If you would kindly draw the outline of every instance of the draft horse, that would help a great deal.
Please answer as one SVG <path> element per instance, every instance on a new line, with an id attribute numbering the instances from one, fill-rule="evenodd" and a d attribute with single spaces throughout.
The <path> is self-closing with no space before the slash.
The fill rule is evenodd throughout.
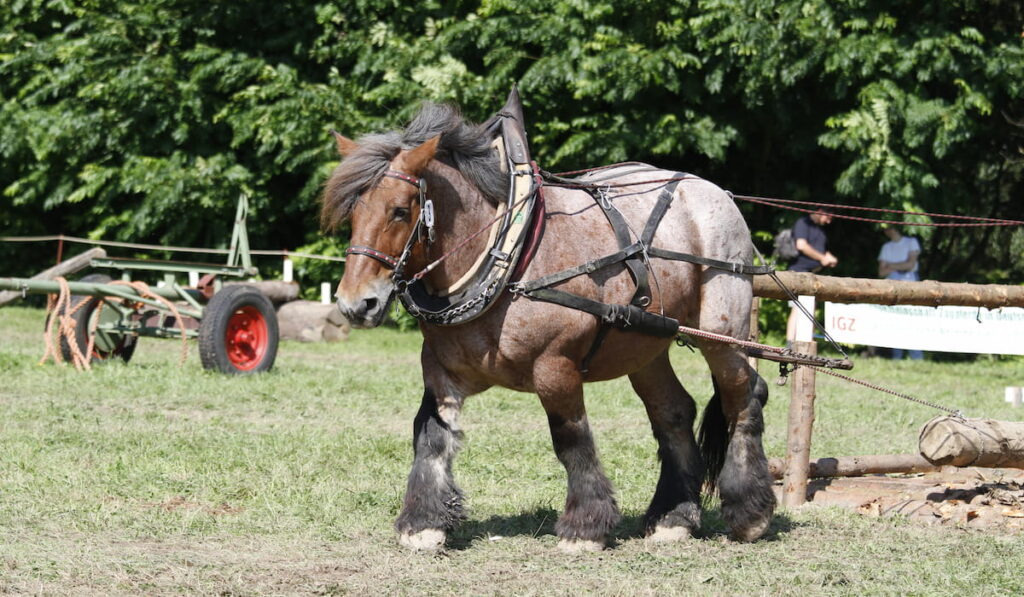
<path id="1" fill-rule="evenodd" d="M 726 343 L 694 340 L 711 370 L 715 391 L 702 421 L 700 448 L 694 435 L 695 403 L 676 376 L 667 356 L 679 323 L 742 339 L 747 336 L 753 286 L 743 267 L 713 267 L 671 257 L 694 254 L 714 263 L 751 264 L 752 246 L 748 229 L 731 196 L 709 181 L 640 164 L 616 165 L 571 179 L 541 180 L 535 165 L 523 176 L 527 152 L 516 90 L 505 109 L 484 125 L 469 123 L 451 106 L 426 104 L 406 128 L 353 140 L 333 132 L 342 160 L 324 186 L 321 218 L 326 231 L 351 221 L 349 258 L 337 291 L 337 305 L 355 328 L 378 326 L 396 293 L 420 320 L 424 392 L 413 430 L 414 457 L 401 512 L 395 524 L 401 544 L 414 549 L 440 549 L 453 525 L 463 518 L 464 496 L 453 478 L 452 464 L 462 436 L 459 418 L 465 399 L 494 385 L 537 394 L 546 412 L 554 449 L 568 476 L 567 499 L 555 528 L 563 550 L 601 549 L 620 516 L 613 489 L 600 464 L 585 410 L 583 383 L 627 376 L 644 405 L 659 447 L 660 477 L 643 521 L 646 535 L 658 541 L 695 535 L 700 525 L 700 490 L 705 479 L 720 492 L 722 514 L 735 540 L 752 541 L 766 533 L 776 504 L 761 438 L 767 388 L 738 347 Z M 536 199 L 522 242 L 506 252 L 494 237 L 511 234 L 495 222 L 524 218 L 517 208 Z M 670 332 L 659 333 L 659 321 L 670 321 Z M 525 179 L 530 192 L 516 192 Z"/>

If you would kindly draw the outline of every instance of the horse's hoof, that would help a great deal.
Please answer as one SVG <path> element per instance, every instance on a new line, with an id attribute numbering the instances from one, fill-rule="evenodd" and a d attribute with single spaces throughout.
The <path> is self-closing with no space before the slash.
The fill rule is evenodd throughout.
<path id="1" fill-rule="evenodd" d="M 645 538 L 649 541 L 656 542 L 673 542 L 688 539 L 692 537 L 693 533 L 690 528 L 683 526 L 665 526 L 659 525 Z"/>
<path id="2" fill-rule="evenodd" d="M 772 518 L 770 515 L 745 528 L 740 529 L 734 528 L 731 530 L 730 537 L 734 541 L 747 543 L 755 541 L 763 536 L 769 527 Z"/>
<path id="3" fill-rule="evenodd" d="M 437 529 L 426 529 L 416 533 L 403 533 L 399 535 L 399 543 L 406 548 L 416 551 L 437 551 L 443 548 L 445 543 L 446 535 L 444 531 Z"/>
<path id="4" fill-rule="evenodd" d="M 605 547 L 604 541 L 560 539 L 558 546 L 559 550 L 565 553 L 598 552 L 603 550 Z"/>

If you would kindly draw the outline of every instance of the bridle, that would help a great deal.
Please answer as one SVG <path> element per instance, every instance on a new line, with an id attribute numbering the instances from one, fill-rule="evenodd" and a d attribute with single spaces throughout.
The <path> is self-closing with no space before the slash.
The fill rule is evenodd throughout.
<path id="1" fill-rule="evenodd" d="M 346 255 L 363 255 L 376 260 L 393 271 L 391 277 L 396 286 L 404 282 L 402 274 L 413 247 L 422 236 L 421 231 L 425 229 L 428 242 L 432 242 L 434 238 L 434 215 L 433 202 L 426 198 L 427 183 L 424 178 L 389 169 L 385 172 L 383 176 L 401 180 L 418 188 L 417 200 L 421 208 L 419 217 L 401 253 L 397 258 L 371 247 L 363 245 L 351 245 L 346 251 Z"/>

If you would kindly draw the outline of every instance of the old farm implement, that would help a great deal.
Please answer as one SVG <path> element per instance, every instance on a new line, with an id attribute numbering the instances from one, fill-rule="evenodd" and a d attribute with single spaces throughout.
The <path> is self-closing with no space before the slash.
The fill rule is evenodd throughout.
<path id="1" fill-rule="evenodd" d="M 244 284 L 223 284 L 222 278 L 245 279 L 258 273 L 252 265 L 245 222 L 248 210 L 247 200 L 243 195 L 239 201 L 226 264 L 111 258 L 92 258 L 90 266 L 120 274 L 118 281 L 108 274 L 92 273 L 78 281 L 52 280 L 0 277 L 0 290 L 12 290 L 27 294 L 58 295 L 47 321 L 47 329 L 59 327 L 59 359 L 73 361 L 96 362 L 119 358 L 127 362 L 132 358 L 140 336 L 187 339 L 198 338 L 202 367 L 230 374 L 246 374 L 270 370 L 275 360 L 279 336 L 277 319 L 273 305 L 256 287 Z M 132 279 L 134 272 L 151 272 L 163 277 L 156 287 Z M 202 276 L 194 286 L 186 287 L 178 284 L 178 278 L 192 272 Z"/>

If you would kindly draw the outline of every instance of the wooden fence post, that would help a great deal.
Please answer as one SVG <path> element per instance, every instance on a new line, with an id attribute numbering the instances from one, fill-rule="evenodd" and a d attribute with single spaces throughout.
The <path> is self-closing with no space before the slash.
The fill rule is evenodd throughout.
<path id="1" fill-rule="evenodd" d="M 783 505 L 789 507 L 799 506 L 805 503 L 810 464 L 810 449 L 814 417 L 815 383 L 814 371 L 807 367 L 797 367 L 792 377 L 791 395 L 788 418 L 786 468 L 783 478 Z M 814 324 L 806 317 L 801 315 L 797 322 L 794 341 L 791 348 L 796 352 L 813 356 L 817 354 L 817 346 L 813 338 Z M 815 298 L 811 296 L 800 296 L 799 301 L 812 316 L 815 311 Z"/>
<path id="2" fill-rule="evenodd" d="M 798 367 L 792 377 L 791 397 L 788 418 L 787 445 L 785 473 L 783 477 L 783 505 L 789 507 L 805 504 L 809 469 L 810 451 L 814 413 L 815 389 L 815 372 L 808 367 Z M 796 352 L 816 356 L 816 342 L 794 341 L 793 348 Z"/>

